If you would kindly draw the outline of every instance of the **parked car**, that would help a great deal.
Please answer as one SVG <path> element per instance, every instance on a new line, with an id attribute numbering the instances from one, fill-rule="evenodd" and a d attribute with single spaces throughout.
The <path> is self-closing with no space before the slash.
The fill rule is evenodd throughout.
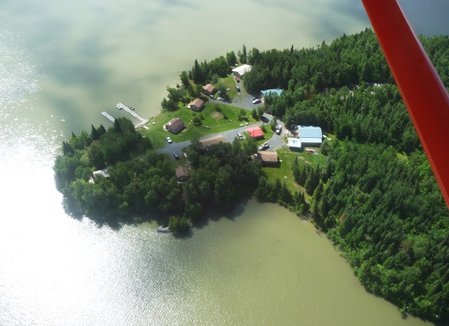
<path id="1" fill-rule="evenodd" d="M 261 100 L 258 98 L 257 98 L 253 100 L 252 101 L 253 104 L 257 104 L 261 103 Z"/>
<path id="2" fill-rule="evenodd" d="M 237 132 L 237 136 L 239 139 L 243 139 L 243 135 L 239 132 Z"/>
<path id="3" fill-rule="evenodd" d="M 238 92 L 240 92 L 240 88 L 239 85 L 236 85 L 236 88 Z"/>
<path id="4" fill-rule="evenodd" d="M 166 139 L 169 144 L 173 143 L 172 142 L 172 141 L 171 137 L 167 136 Z"/>
<path id="5" fill-rule="evenodd" d="M 265 150 L 269 148 L 269 144 L 266 142 L 265 143 L 259 146 L 258 149 L 259 150 Z"/>
<path id="6" fill-rule="evenodd" d="M 275 131 L 277 135 L 280 135 L 282 130 L 282 126 L 277 126 Z"/>
<path id="7" fill-rule="evenodd" d="M 178 160 L 179 160 L 179 155 L 178 154 L 174 152 L 173 154 L 172 154 L 175 159 Z"/>

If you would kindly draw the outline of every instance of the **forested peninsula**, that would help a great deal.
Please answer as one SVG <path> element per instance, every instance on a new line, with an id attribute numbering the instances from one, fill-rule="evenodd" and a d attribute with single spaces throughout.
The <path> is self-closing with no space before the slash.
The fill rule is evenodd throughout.
<path id="1" fill-rule="evenodd" d="M 241 79 L 247 91 L 255 95 L 262 89 L 279 88 L 284 90 L 281 96 L 266 96 L 263 108 L 285 123 L 287 129 L 297 125 L 317 125 L 329 136 L 320 147 L 320 163 L 311 163 L 298 158 L 286 163 L 295 179 L 293 185 L 273 177 L 254 157 L 258 147 L 252 139 L 237 139 L 233 142 L 204 147 L 195 138 L 187 149 L 184 163 L 190 176 L 181 182 L 176 176 L 179 161 L 158 152 L 145 132 L 137 131 L 129 120 L 118 118 L 108 130 L 101 126 L 71 137 L 63 143 L 62 154 L 56 158 L 55 167 L 56 184 L 72 209 L 102 224 L 117 224 L 150 219 L 168 220 L 172 230 L 180 234 L 205 219 L 207 210 L 230 212 L 238 201 L 253 195 L 260 201 L 277 202 L 305 218 L 310 218 L 343 252 L 366 289 L 396 304 L 404 314 L 409 313 L 431 321 L 449 322 L 449 213 L 372 30 L 366 30 L 358 34 L 340 37 L 329 44 L 324 43 L 312 48 L 259 51 L 255 49 L 233 52 L 209 62 L 195 63 L 191 70 L 181 73 L 181 85 L 169 90 L 168 100 L 164 99 L 165 110 L 180 110 L 177 104 L 193 92 L 198 92 L 198 85 L 215 80 L 229 73 L 236 62 L 250 64 L 253 68 Z M 422 37 L 423 44 L 445 85 L 449 85 L 449 36 Z M 92 178 L 94 171 L 102 171 L 104 177 Z"/>

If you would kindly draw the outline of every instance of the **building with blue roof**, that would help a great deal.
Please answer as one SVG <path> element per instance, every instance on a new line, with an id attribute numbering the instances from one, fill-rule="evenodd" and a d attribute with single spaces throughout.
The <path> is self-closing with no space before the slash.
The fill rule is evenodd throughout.
<path id="1" fill-rule="evenodd" d="M 298 136 L 301 141 L 303 145 L 312 145 L 318 146 L 322 144 L 322 140 L 323 136 L 322 131 L 320 127 L 310 126 L 298 126 L 297 129 Z"/>
<path id="2" fill-rule="evenodd" d="M 262 97 L 263 96 L 267 96 L 274 95 L 278 96 L 282 95 L 283 91 L 282 89 L 269 89 L 265 90 L 261 90 Z"/>

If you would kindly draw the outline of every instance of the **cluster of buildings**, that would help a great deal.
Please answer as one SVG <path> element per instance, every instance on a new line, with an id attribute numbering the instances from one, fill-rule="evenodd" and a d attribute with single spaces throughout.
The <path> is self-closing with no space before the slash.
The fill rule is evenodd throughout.
<path id="1" fill-rule="evenodd" d="M 178 134 L 180 132 L 184 129 L 185 129 L 185 125 L 183 121 L 179 118 L 173 118 L 166 124 L 165 125 L 166 130 L 174 134 Z M 199 98 L 196 98 L 190 102 L 187 106 L 191 110 L 196 112 L 200 112 L 204 107 L 205 103 L 205 101 Z M 203 93 L 207 96 L 214 96 L 212 95 L 216 92 L 216 88 L 210 83 L 202 87 Z"/>
<path id="2" fill-rule="evenodd" d="M 287 145 L 292 151 L 303 149 L 308 150 L 307 146 L 318 147 L 322 144 L 323 138 L 323 134 L 320 127 L 312 126 L 297 126 L 295 130 L 292 132 L 291 137 L 287 137 Z M 255 156 L 260 160 L 264 166 L 279 166 L 279 159 L 276 151 L 263 150 L 259 150 Z M 183 121 L 179 118 L 172 118 L 165 126 L 166 130 L 174 134 L 177 134 L 186 128 Z M 201 146 L 205 147 L 226 142 L 225 136 L 220 135 L 200 139 Z M 236 79 L 238 81 L 247 73 L 251 71 L 252 66 L 245 64 L 231 70 Z M 246 132 L 249 137 L 255 139 L 261 139 L 264 135 L 263 131 L 260 127 L 256 126 L 247 128 Z M 205 103 L 201 98 L 196 98 L 189 103 L 187 107 L 192 110 L 198 112 L 203 109 Z M 278 88 L 261 90 L 261 96 L 265 97 L 270 96 L 282 96 L 283 90 Z M 204 95 L 211 97 L 215 94 L 216 88 L 210 83 L 203 86 L 202 89 Z M 186 174 L 186 171 L 178 171 L 177 174 Z M 239 134 L 242 139 L 243 137 Z"/>

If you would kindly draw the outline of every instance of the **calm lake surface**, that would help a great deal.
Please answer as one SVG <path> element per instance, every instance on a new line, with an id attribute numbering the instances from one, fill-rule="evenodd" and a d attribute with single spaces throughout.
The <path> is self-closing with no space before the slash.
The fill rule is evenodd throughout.
<path id="1" fill-rule="evenodd" d="M 352 34 L 369 25 L 359 2 L 321 0 L 313 2 L 281 0 L 226 1 L 172 0 L 159 1 L 53 0 L 0 0 L 0 325 L 357 325 L 423 325 L 422 321 L 410 317 L 404 320 L 394 306 L 365 292 L 344 260 L 324 236 L 316 233 L 312 226 L 279 207 L 250 201 L 237 209 L 233 216 L 221 218 L 194 232 L 191 238 L 183 240 L 155 233 L 155 225 L 126 226 L 118 230 L 97 227 L 86 219 L 80 221 L 69 218 L 63 210 L 62 197 L 54 187 L 52 164 L 63 139 L 71 133 L 90 128 L 91 124 L 109 124 L 99 113 L 105 109 L 117 116 L 116 103 L 123 102 L 135 106 L 140 114 L 146 117 L 157 114 L 167 85 L 176 84 L 180 71 L 190 68 L 194 60 L 209 60 L 228 51 L 256 47 L 260 49 L 312 46 L 345 33 Z M 449 9 L 447 1 L 416 1 L 403 1 L 404 8 L 419 34 L 448 33 L 449 25 L 446 16 Z"/>

